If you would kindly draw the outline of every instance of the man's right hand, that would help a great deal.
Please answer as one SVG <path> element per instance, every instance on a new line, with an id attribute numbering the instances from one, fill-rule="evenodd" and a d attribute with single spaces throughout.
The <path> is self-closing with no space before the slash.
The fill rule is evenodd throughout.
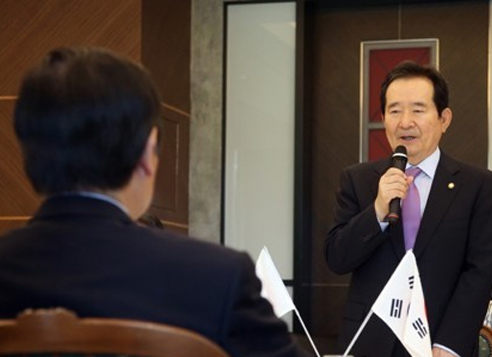
<path id="1" fill-rule="evenodd" d="M 377 217 L 379 222 L 384 222 L 389 212 L 389 203 L 394 198 L 398 198 L 402 199 L 406 197 L 409 186 L 413 180 L 413 177 L 409 176 L 407 177 L 404 172 L 396 168 L 391 167 L 382 175 L 379 182 L 378 193 L 374 204 Z"/>

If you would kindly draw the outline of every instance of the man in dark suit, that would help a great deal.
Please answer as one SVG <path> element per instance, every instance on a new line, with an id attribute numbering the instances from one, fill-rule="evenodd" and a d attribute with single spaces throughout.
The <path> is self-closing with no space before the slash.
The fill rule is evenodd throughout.
<path id="1" fill-rule="evenodd" d="M 452 113 L 448 105 L 448 91 L 446 81 L 435 68 L 420 66 L 412 62 L 404 62 L 392 70 L 383 82 L 381 92 L 381 110 L 388 140 L 393 149 L 400 145 L 406 146 L 408 154 L 408 166 L 420 168 L 420 173 L 414 178 L 395 168 L 390 168 L 391 159 L 353 165 L 342 172 L 335 213 L 335 222 L 328 234 L 325 246 L 326 261 L 331 270 L 339 274 L 352 273 L 340 339 L 342 349 L 347 347 L 382 289 L 408 249 L 413 249 L 421 278 L 430 330 L 433 356 L 453 356 L 470 357 L 482 323 L 490 297 L 492 278 L 492 172 L 453 159 L 439 149 L 439 141 L 451 123 Z M 352 349 L 353 355 L 371 357 L 408 356 L 402 345 L 382 320 L 373 315 Z M 404 242 L 404 223 L 406 211 L 396 224 L 390 226 L 386 219 L 392 198 L 400 198 L 403 205 L 411 185 L 416 185 L 420 198 L 420 226 L 414 243 L 407 247 Z"/>
<path id="2" fill-rule="evenodd" d="M 80 316 L 114 317 L 144 320 L 173 324 L 199 332 L 217 343 L 233 356 L 307 356 L 291 338 L 284 322 L 276 318 L 271 305 L 260 296 L 261 285 L 255 274 L 254 264 L 248 255 L 213 244 L 174 234 L 168 230 L 150 229 L 135 222 L 146 211 L 151 201 L 158 164 L 159 138 L 161 134 L 160 101 L 149 75 L 141 66 L 108 51 L 100 49 L 61 48 L 51 52 L 25 76 L 15 108 L 14 124 L 24 157 L 26 172 L 35 190 L 46 198 L 27 226 L 13 231 L 0 238 L 0 318 L 12 318 L 26 308 L 44 308 L 60 306 L 73 310 Z"/>

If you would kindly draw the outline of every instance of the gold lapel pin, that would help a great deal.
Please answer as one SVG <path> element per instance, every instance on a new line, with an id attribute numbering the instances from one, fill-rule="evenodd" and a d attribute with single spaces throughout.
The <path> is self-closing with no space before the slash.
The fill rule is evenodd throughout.
<path id="1" fill-rule="evenodd" d="M 453 182 L 448 183 L 448 187 L 447 185 L 448 189 L 450 189 L 450 190 L 454 189 L 455 185 Z"/>

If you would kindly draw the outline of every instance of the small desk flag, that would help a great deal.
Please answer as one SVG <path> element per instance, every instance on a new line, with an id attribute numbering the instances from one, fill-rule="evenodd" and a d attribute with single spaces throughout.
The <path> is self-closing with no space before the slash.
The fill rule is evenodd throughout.
<path id="1" fill-rule="evenodd" d="M 432 353 L 428 323 L 423 292 L 415 257 L 412 250 L 408 250 L 406 254 L 394 272 L 372 307 L 372 311 L 382 319 L 392 330 L 405 347 L 412 357 L 432 357 Z"/>
<path id="2" fill-rule="evenodd" d="M 295 309 L 294 304 L 280 276 L 266 247 L 264 247 L 260 253 L 259 257 L 256 264 L 256 274 L 262 282 L 262 288 L 261 295 L 267 299 L 272 304 L 275 313 L 278 318 L 284 315 L 288 312 Z"/>
<path id="3" fill-rule="evenodd" d="M 265 246 L 260 253 L 256 265 L 256 274 L 262 283 L 262 288 L 261 295 L 270 302 L 273 307 L 274 312 L 277 317 L 280 317 L 284 315 L 288 312 L 294 310 L 315 352 L 317 357 L 320 357 L 319 352 L 314 343 L 306 327 L 285 286 L 279 273 L 275 266 L 267 248 Z"/>

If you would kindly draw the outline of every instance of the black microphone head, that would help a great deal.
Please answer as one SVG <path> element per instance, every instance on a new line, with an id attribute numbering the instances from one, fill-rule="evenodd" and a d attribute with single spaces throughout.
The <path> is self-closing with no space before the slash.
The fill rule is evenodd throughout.
<path id="1" fill-rule="evenodd" d="M 398 168 L 401 170 L 405 170 L 405 167 L 407 163 L 408 158 L 407 155 L 407 151 L 405 146 L 399 145 L 401 146 L 396 147 L 396 148 L 392 156 L 392 162 L 391 166 L 394 167 Z"/>
<path id="2" fill-rule="evenodd" d="M 406 158 L 407 156 L 407 151 L 405 146 L 401 145 L 400 145 L 398 146 L 397 146 L 393 154 L 393 157 L 398 156 L 402 156 Z"/>

